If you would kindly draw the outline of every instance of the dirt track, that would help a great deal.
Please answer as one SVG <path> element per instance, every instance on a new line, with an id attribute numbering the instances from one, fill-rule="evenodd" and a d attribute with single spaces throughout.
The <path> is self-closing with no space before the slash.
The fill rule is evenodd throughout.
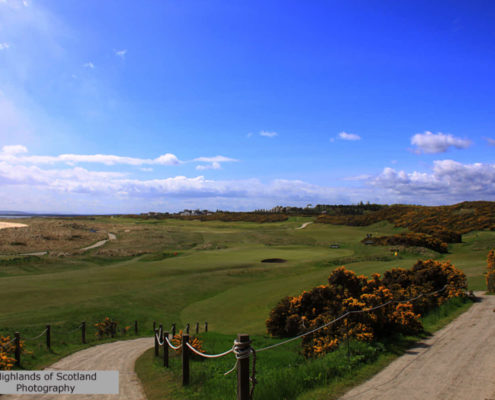
<path id="1" fill-rule="evenodd" d="M 314 222 L 305 222 L 307 223 L 303 223 L 300 227 L 294 228 L 297 230 L 301 229 L 305 229 L 308 225 L 312 224 Z"/>
<path id="2" fill-rule="evenodd" d="M 495 297 L 478 294 L 482 301 L 475 304 L 465 313 L 430 338 L 419 343 L 367 382 L 351 390 L 340 399 L 343 400 L 420 400 L 464 400 L 468 399 L 479 400 L 495 400 L 495 381 L 493 373 L 495 368 Z"/>
<path id="3" fill-rule="evenodd" d="M 144 351 L 153 346 L 153 338 L 141 338 L 141 339 L 122 341 L 95 346 L 75 353 L 59 361 L 46 370 L 119 370 L 119 395 L 8 395 L 0 396 L 0 400 L 26 400 L 30 399 L 51 400 L 77 400 L 81 399 L 102 400 L 147 400 L 140 382 L 134 370 L 134 365 L 136 360 Z"/>

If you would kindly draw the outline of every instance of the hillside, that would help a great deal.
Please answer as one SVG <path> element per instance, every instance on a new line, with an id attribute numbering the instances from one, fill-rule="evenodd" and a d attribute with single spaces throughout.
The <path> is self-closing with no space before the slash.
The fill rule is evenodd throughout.
<path id="1" fill-rule="evenodd" d="M 476 230 L 495 230 L 495 202 L 482 201 L 466 202 L 448 206 L 393 205 L 360 215 L 319 215 L 316 222 L 340 225 L 359 226 L 367 226 L 382 221 L 388 221 L 396 227 L 408 228 L 412 232 L 429 234 L 447 243 L 461 242 L 461 235 Z"/>

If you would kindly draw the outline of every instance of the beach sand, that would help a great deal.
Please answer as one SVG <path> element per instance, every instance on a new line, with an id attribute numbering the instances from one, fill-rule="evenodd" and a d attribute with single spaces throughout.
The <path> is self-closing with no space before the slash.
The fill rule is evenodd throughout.
<path id="1" fill-rule="evenodd" d="M 27 227 L 29 225 L 19 223 L 3 222 L 0 221 L 0 229 L 15 228 Z"/>

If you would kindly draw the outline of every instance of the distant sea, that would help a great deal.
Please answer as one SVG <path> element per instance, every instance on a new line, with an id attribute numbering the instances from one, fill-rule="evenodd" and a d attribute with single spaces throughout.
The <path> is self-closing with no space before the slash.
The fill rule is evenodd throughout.
<path id="1" fill-rule="evenodd" d="M 0 215 L 0 219 L 9 219 L 26 218 L 30 218 L 33 217 L 29 215 L 21 216 L 5 215 L 4 215 Z"/>

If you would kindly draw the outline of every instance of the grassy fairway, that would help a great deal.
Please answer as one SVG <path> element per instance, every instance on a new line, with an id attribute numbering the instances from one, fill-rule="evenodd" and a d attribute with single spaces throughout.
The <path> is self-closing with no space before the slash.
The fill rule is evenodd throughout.
<path id="1" fill-rule="evenodd" d="M 311 219 L 299 217 L 283 222 L 261 224 L 240 222 L 162 220 L 158 221 L 100 217 L 93 221 L 101 232 L 114 232 L 118 237 L 104 246 L 81 254 L 76 251 L 63 257 L 51 255 L 16 263 L 12 256 L 0 256 L 0 301 L 3 306 L 0 312 L 0 334 L 11 334 L 17 330 L 27 336 L 35 336 L 48 322 L 60 330 L 74 328 L 81 321 L 96 322 L 109 315 L 123 325 L 130 325 L 136 318 L 149 333 L 153 319 L 168 326 L 175 321 L 181 328 L 187 323 L 208 321 L 213 331 L 230 334 L 244 331 L 254 334 L 263 334 L 265 321 L 271 308 L 284 296 L 297 294 L 318 284 L 324 284 L 328 275 L 337 265 L 344 265 L 358 273 L 370 274 L 394 267 L 411 267 L 418 258 L 436 258 L 449 259 L 468 274 L 471 289 L 482 289 L 486 254 L 495 242 L 495 232 L 474 232 L 464 236 L 464 243 L 451 246 L 451 253 L 444 256 L 425 250 L 404 252 L 395 258 L 388 247 L 366 246 L 359 242 L 368 234 L 381 235 L 401 232 L 386 222 L 364 227 L 311 224 L 304 229 L 295 229 Z M 285 263 L 261 263 L 266 258 L 284 258 Z M 331 243 L 339 243 L 339 249 L 328 248 Z M 68 250 L 65 241 L 62 249 Z"/>

